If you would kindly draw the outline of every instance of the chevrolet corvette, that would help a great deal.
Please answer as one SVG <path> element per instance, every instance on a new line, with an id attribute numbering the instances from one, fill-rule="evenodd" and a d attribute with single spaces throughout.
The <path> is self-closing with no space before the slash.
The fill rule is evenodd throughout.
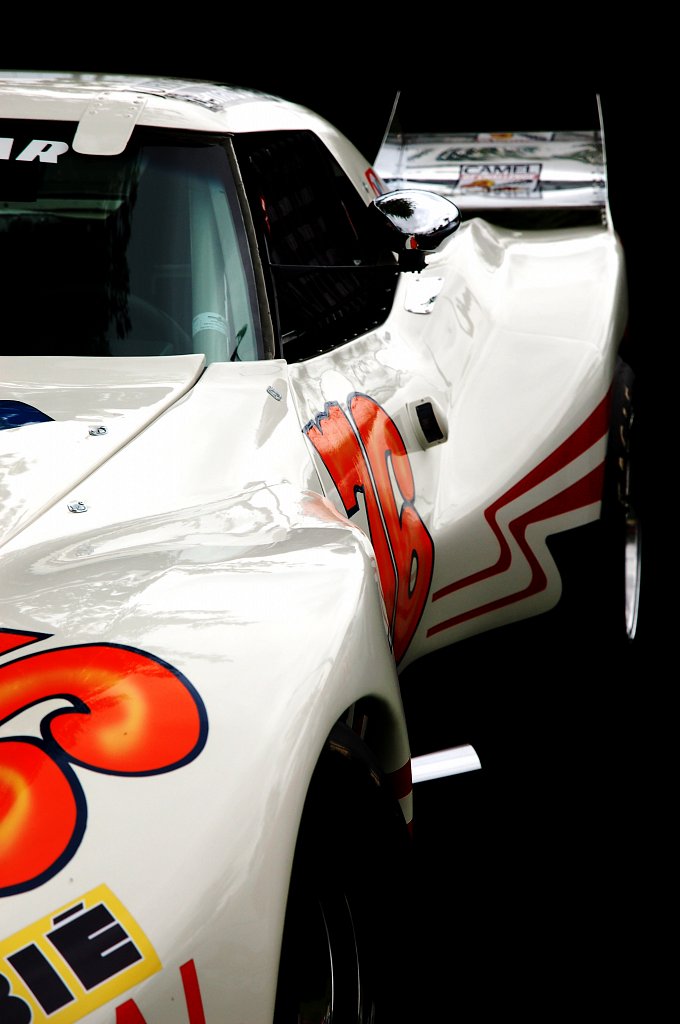
<path id="1" fill-rule="evenodd" d="M 400 683 L 402 672 L 433 652 L 502 626 L 560 611 L 571 586 L 597 609 L 588 621 L 627 644 L 634 638 L 640 587 L 640 530 L 632 491 L 633 374 L 625 358 L 627 308 L 624 254 L 609 213 L 602 135 L 388 137 L 373 165 L 321 115 L 267 93 L 217 83 L 116 75 L 0 72 L 0 234 L 2 306 L 0 357 L 0 1011 L 2 1024 L 278 1024 L 401 1020 L 405 995 L 397 964 L 410 937 L 409 882 L 414 780 L 477 766 L 469 750 L 412 760 Z"/>

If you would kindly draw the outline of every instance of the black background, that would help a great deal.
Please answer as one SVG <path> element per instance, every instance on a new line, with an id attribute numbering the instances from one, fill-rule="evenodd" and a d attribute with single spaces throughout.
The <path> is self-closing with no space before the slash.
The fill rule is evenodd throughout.
<path id="1" fill-rule="evenodd" d="M 304 103 L 330 118 L 372 159 L 387 126 L 397 90 L 416 128 L 493 131 L 578 129 L 597 92 L 602 99 L 613 219 L 627 254 L 631 333 L 641 394 L 645 557 L 640 635 L 631 651 L 583 648 L 577 616 L 562 638 L 545 637 L 531 625 L 497 637 L 480 637 L 408 676 L 404 693 L 413 715 L 415 752 L 429 747 L 424 722 L 437 722 L 434 741 L 473 741 L 482 759 L 482 771 L 416 788 L 418 930 L 405 938 L 399 982 L 421 991 L 422 1021 L 482 1020 L 511 1014 L 542 1022 L 570 1012 L 580 1017 L 638 1011 L 651 1020 L 664 980 L 663 932 L 667 791 L 673 741 L 672 692 L 677 678 L 667 626 L 676 601 L 675 525 L 667 495 L 678 463 L 673 438 L 674 349 L 678 346 L 672 241 L 677 211 L 667 53 L 636 25 L 611 26 L 586 15 L 573 27 L 569 13 L 545 28 L 536 9 L 506 12 L 506 18 L 482 10 L 447 16 L 333 10 L 241 13 L 233 25 L 206 8 L 153 17 L 142 31 L 132 15 L 93 8 L 85 15 L 30 40 L 21 23 L 3 35 L 0 62 L 6 68 L 126 72 L 209 79 L 262 89 Z M 470 715 L 467 737 L 445 727 L 463 707 Z"/>

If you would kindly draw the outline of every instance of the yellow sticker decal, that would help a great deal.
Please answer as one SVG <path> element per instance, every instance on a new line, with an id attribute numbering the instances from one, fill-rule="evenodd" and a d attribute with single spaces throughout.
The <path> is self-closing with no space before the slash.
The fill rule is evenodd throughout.
<path id="1" fill-rule="evenodd" d="M 9 1020 L 25 1024 L 72 1024 L 100 1006 L 117 997 L 161 969 L 161 964 L 151 944 L 131 915 L 106 885 L 100 885 L 83 896 L 0 942 L 0 1021 Z"/>

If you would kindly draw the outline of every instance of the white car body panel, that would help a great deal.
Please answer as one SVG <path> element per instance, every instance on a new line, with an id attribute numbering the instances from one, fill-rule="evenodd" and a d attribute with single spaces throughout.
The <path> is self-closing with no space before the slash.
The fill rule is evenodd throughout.
<path id="1" fill-rule="evenodd" d="M 390 317 L 379 332 L 349 344 L 342 354 L 333 352 L 290 368 L 303 413 L 311 419 L 329 402 L 343 404 L 355 390 L 373 396 L 394 420 L 404 440 L 417 485 L 417 507 L 434 541 L 434 573 L 423 615 L 401 667 L 440 645 L 552 607 L 560 597 L 560 578 L 543 540 L 545 536 L 598 518 L 600 497 L 573 506 L 560 496 L 603 463 L 606 440 L 605 419 L 590 432 L 586 441 L 534 482 L 520 483 L 572 436 L 606 398 L 613 371 L 617 339 L 625 320 L 625 293 L 621 251 L 615 236 L 606 230 L 547 233 L 525 238 L 474 219 L 462 228 L 417 278 L 404 277 Z M 408 413 L 408 405 L 426 396 L 437 401 L 447 425 L 448 443 L 422 450 Z M 547 586 L 534 594 L 531 584 L 535 574 L 508 525 L 551 499 L 555 500 L 533 524 L 531 548 L 548 578 Z M 417 287 L 420 294 L 431 280 L 433 298 L 423 313 L 408 313 L 410 291 Z M 509 564 L 492 572 L 504 540 L 510 552 Z M 484 514 L 499 501 L 499 535 Z M 502 497 L 516 484 L 518 493 L 506 502 Z M 336 490 L 326 474 L 327 493 Z"/>
<path id="2" fill-rule="evenodd" d="M 0 748 L 12 756 L 0 770 L 0 807 L 8 808 L 0 826 L 0 996 L 30 1005 L 30 1022 L 117 1024 L 267 1024 L 272 1018 L 287 888 L 301 811 L 315 764 L 334 723 L 361 701 L 373 702 L 381 721 L 378 755 L 410 824 L 413 812 L 408 735 L 399 688 L 399 671 L 436 648 L 555 606 L 562 584 L 545 538 L 597 519 L 607 432 L 607 398 L 627 311 L 622 248 L 610 224 L 529 233 L 501 228 L 474 217 L 428 258 L 423 271 L 402 274 L 391 311 L 381 326 L 311 359 L 209 364 L 199 355 L 104 358 L 0 356 L 0 401 L 39 409 L 40 419 L 0 432 Z M 305 128 L 319 135 L 367 203 L 386 188 L 378 172 L 327 122 L 301 107 L 244 90 L 166 80 L 10 73 L 0 75 L 0 117 L 80 122 L 80 151 L 105 156 L 123 150 L 135 124 L 227 134 Z M 141 956 L 88 991 L 46 935 L 101 903 Z M 61 994 L 60 1008 L 45 1013 L 29 983 L 34 948 Z M 72 818 L 71 831 L 50 815 L 38 783 L 47 777 Z M 23 876 L 14 843 L 29 827 L 35 829 L 35 864 Z M 444 437 L 427 442 L 415 410 L 430 402 Z M 49 825 L 30 820 L 30 788 Z M 19 159 L 10 137 L 0 140 L 1 159 Z"/>
<path id="3" fill-rule="evenodd" d="M 3 545 L 2 629 L 38 635 L 40 646 L 10 650 L 9 674 L 16 658 L 71 646 L 116 644 L 144 650 L 180 671 L 199 692 L 208 723 L 207 743 L 196 760 L 177 771 L 140 779 L 98 774 L 89 765 L 76 771 L 88 808 L 87 830 L 67 869 L 31 891 L 4 897 L 4 910 L 14 927 L 0 947 L 9 956 L 25 928 L 105 885 L 131 914 L 157 956 L 163 972 L 150 978 L 137 1002 L 147 1021 L 186 1021 L 179 968 L 190 961 L 198 966 L 205 1019 L 225 1019 L 224 992 L 229 992 L 229 1019 L 268 1019 L 272 1007 L 288 873 L 307 781 L 327 733 L 348 705 L 368 692 L 388 704 L 397 723 L 402 713 L 395 667 L 389 652 L 382 609 L 368 540 L 324 499 L 287 393 L 284 361 L 211 366 L 185 398 L 162 415 L 168 402 L 155 404 L 156 422 L 146 412 L 137 444 L 113 452 L 71 496 L 86 503 L 87 514 L 72 514 L 67 496 L 54 492 L 54 505 Z M 157 360 L 117 360 L 113 382 L 147 384 L 151 361 L 160 380 L 195 381 L 196 360 L 183 361 L 180 375 L 173 358 Z M 42 407 L 73 419 L 57 425 L 74 428 L 56 441 L 62 454 L 71 439 L 76 453 L 86 430 L 98 373 L 86 366 L 90 388 L 58 409 L 47 401 Z M 43 699 L 4 723 L 0 737 L 39 736 L 47 715 L 72 704 L 68 696 Z M 228 440 L 235 426 L 253 444 L 219 447 L 225 462 L 216 465 L 214 445 L 195 446 L 204 429 Z M 398 771 L 409 759 L 405 730 L 400 743 L 385 752 L 386 769 Z M 158 893 L 179 894 L 192 913 L 178 931 L 174 899 L 159 900 Z M 36 359 L 25 392 L 13 391 L 33 400 L 41 382 Z M 52 365 L 42 382 L 47 394 L 63 377 Z M 216 947 L 215 936 L 229 936 L 233 919 L 239 921 L 237 937 Z M 110 1019 L 108 1004 L 87 1016 L 94 1021 Z M 36 575 L 40 577 L 40 606 L 31 613 Z M 30 434 L 30 426 L 2 433 L 18 440 Z M 119 424 L 111 414 L 109 435 L 91 438 L 93 443 L 116 434 Z M 403 799 L 405 817 L 411 818 L 411 794 Z M 273 840 L 263 845 L 263 820 Z M 84 997 L 77 1000 L 77 1013 L 89 1005 Z M 107 580 L 100 596 L 94 579 Z M 321 647 L 309 642 L 314 635 L 324 638 Z"/>
<path id="4" fill-rule="evenodd" d="M 102 375 L 100 361 L 62 357 L 50 362 L 32 357 L 5 357 L 0 400 L 20 402 L 40 410 L 53 423 L 25 424 L 21 431 L 5 430 L 0 433 L 0 463 L 12 477 L 12 490 L 0 496 L 4 541 L 8 540 L 131 439 L 165 409 L 170 407 L 195 383 L 203 368 L 204 361 L 198 356 L 180 356 L 166 361 L 162 371 L 158 360 L 117 360 L 113 372 Z"/>
<path id="5" fill-rule="evenodd" d="M 3 936 L 2 953 L 12 953 L 21 930 L 105 884 L 131 914 L 162 964 L 162 973 L 136 1000 L 147 1021 L 185 1021 L 185 1011 L 177 998 L 179 966 L 193 960 L 198 968 L 206 1019 L 266 1019 L 271 1012 L 289 867 L 307 781 L 324 738 L 350 698 L 370 691 L 399 711 L 398 692 L 384 636 L 383 614 L 374 588 L 366 589 L 366 547 L 358 533 L 342 524 L 319 501 L 320 513 L 306 515 L 282 494 L 272 493 L 267 513 L 280 506 L 279 544 L 272 540 L 272 528 L 250 532 L 251 550 L 232 552 L 219 544 L 225 520 L 205 516 L 206 538 L 196 531 L 196 515 L 175 523 L 158 553 L 158 544 L 141 549 L 135 531 L 96 531 L 56 546 L 39 544 L 9 558 L 9 576 L 28 566 L 42 565 L 55 610 L 42 603 L 40 624 L 53 620 L 61 645 L 121 643 L 137 647 L 137 630 L 144 629 L 144 647 L 182 671 L 200 693 L 208 723 L 207 741 L 196 760 L 174 772 L 136 779 L 77 769 L 88 808 L 87 831 L 68 867 L 35 890 L 4 898 L 4 920 L 12 920 L 12 935 Z M 64 698 L 42 702 L 3 729 L 13 735 L 36 735 L 47 714 L 71 702 Z M 108 601 L 94 601 L 89 581 L 94 562 L 115 588 Z M 249 599 L 234 582 L 245 569 L 255 577 Z M 74 617 L 79 594 L 88 607 L 75 630 L 62 620 Z M 310 625 L 325 637 L 323 665 L 316 647 L 309 643 Z M 324 607 L 318 596 L 330 585 L 337 595 L 334 605 Z M 396 770 L 408 756 L 408 747 L 390 752 Z M 359 647 L 364 666 L 342 653 Z M 105 1005 L 92 1020 L 109 1020 L 111 1009 Z M 300 596 L 289 602 L 291 579 L 296 579 Z M 2 607 L 3 621 L 13 625 L 11 610 Z M 40 644 L 38 656 L 52 648 L 50 641 Z M 311 528 L 310 548 L 305 548 L 304 534 Z M 230 993 L 226 1018 L 223 992 Z M 177 915 L 178 903 L 192 912 Z"/>

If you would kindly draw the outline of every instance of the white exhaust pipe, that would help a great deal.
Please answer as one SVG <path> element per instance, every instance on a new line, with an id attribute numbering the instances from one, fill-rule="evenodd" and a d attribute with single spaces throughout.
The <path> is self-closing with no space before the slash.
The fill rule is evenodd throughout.
<path id="1" fill-rule="evenodd" d="M 459 746 L 414 757 L 411 763 L 413 784 L 481 769 L 481 763 L 472 745 Z"/>

